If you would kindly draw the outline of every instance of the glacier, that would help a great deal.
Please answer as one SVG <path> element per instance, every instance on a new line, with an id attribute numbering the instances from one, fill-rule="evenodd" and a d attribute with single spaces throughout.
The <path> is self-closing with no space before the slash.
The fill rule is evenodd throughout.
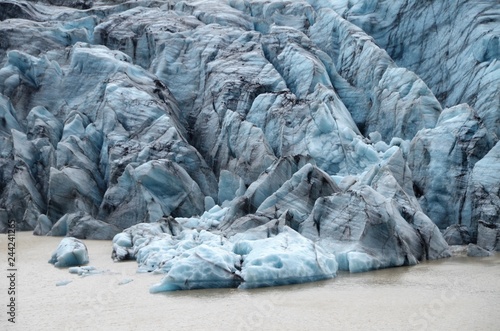
<path id="1" fill-rule="evenodd" d="M 0 232 L 6 232 L 10 220 L 16 220 L 16 230 L 45 235 L 113 241 L 112 260 L 137 260 L 139 272 L 165 273 L 163 281 L 151 287 L 151 292 L 213 287 L 247 288 L 298 283 L 335 277 L 339 270 L 355 272 L 415 264 L 423 260 L 449 257 L 454 251 L 449 245 L 467 245 L 470 256 L 485 256 L 500 249 L 500 141 L 500 4 L 494 1 L 474 3 L 465 0 L 423 1 L 345 0 L 141 0 L 137 1 L 47 0 L 0 0 Z"/>

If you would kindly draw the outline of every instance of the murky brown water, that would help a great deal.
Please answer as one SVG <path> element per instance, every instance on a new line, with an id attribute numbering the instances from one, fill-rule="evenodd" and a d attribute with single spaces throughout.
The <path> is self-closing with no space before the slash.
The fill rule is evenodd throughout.
<path id="1" fill-rule="evenodd" d="M 342 273 L 332 280 L 300 285 L 250 290 L 225 289 L 188 291 L 151 295 L 148 288 L 161 279 L 162 275 L 136 274 L 136 262 L 114 263 L 110 260 L 111 242 L 85 240 L 89 250 L 90 264 L 101 270 L 108 270 L 103 274 L 83 277 L 69 273 L 67 269 L 58 269 L 46 263 L 62 238 L 33 236 L 29 233 L 17 233 L 16 240 L 17 279 L 16 322 L 14 328 L 7 320 L 7 250 L 6 235 L 0 235 L 0 308 L 0 329 L 29 330 L 144 330 L 152 329 L 179 330 L 478 330 L 500 330 L 500 254 L 487 258 L 472 258 L 460 257 L 423 263 L 413 267 L 403 267 L 358 274 Z M 72 281 L 64 286 L 55 286 L 59 281 Z M 122 285 L 118 284 L 127 279 L 134 280 Z"/>

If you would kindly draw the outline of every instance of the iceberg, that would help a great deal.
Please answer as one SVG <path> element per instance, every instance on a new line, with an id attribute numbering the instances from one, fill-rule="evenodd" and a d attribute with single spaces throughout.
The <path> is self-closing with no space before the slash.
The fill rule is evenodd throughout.
<path id="1" fill-rule="evenodd" d="M 63 238 L 57 248 L 52 255 L 51 259 L 48 262 L 52 264 L 56 267 L 62 268 L 67 267 L 86 265 L 89 261 L 88 251 L 86 245 L 81 241 L 75 238 L 71 237 Z"/>
<path id="2" fill-rule="evenodd" d="M 236 287 L 241 283 L 242 279 L 238 271 L 235 266 L 235 262 L 239 260 L 237 255 L 222 248 L 209 246 L 202 244 L 186 251 L 173 262 L 166 275 L 159 284 L 152 286 L 150 290 L 151 293 L 180 290 L 210 288 L 227 288 Z"/>
<path id="3" fill-rule="evenodd" d="M 277 220 L 228 238 L 207 231 L 182 228 L 180 232 L 171 232 L 166 224 L 141 224 L 134 226 L 114 237 L 113 254 L 116 260 L 136 259 L 139 266 L 138 271 L 165 274 L 161 282 L 151 287 L 151 293 L 191 289 L 229 287 L 248 288 L 294 284 L 313 281 L 335 277 L 338 267 L 335 256 L 287 226 L 281 221 Z"/>
<path id="4" fill-rule="evenodd" d="M 97 270 L 95 267 L 91 266 L 84 266 L 82 267 L 71 267 L 68 269 L 69 273 L 73 274 L 77 274 L 80 276 L 85 276 L 102 273 L 102 272 Z"/>
<path id="5" fill-rule="evenodd" d="M 243 262 L 241 266 L 241 276 L 244 280 L 238 288 L 250 288 L 294 284 L 314 281 L 332 278 L 336 276 L 338 265 L 334 255 L 330 253 L 314 242 L 307 239 L 285 225 L 281 232 L 274 237 L 254 240 L 245 240 L 242 235 L 232 249 L 243 257 Z"/>

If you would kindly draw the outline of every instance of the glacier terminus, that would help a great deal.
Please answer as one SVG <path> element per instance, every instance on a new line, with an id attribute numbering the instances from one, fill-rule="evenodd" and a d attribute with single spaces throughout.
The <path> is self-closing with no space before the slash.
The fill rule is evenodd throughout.
<path id="1" fill-rule="evenodd" d="M 113 261 L 137 260 L 138 271 L 165 274 L 162 281 L 150 288 L 151 292 L 220 287 L 250 288 L 308 282 L 335 277 L 339 271 L 359 272 L 418 263 L 451 256 L 453 245 L 466 245 L 470 256 L 484 256 L 500 250 L 500 5 L 499 1 L 273 0 L 39 0 L 0 0 L 0 232 L 6 232 L 10 220 L 15 220 L 17 230 L 66 237 L 50 262 L 61 267 L 89 263 L 85 246 L 77 239 L 111 239 Z M 77 249 L 79 261 L 70 260 Z"/>

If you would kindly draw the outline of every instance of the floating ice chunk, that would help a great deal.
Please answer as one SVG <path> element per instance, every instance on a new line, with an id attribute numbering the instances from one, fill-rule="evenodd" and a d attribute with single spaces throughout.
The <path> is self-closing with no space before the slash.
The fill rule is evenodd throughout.
<path id="1" fill-rule="evenodd" d="M 155 237 L 160 238 L 164 235 L 170 238 L 169 234 L 175 234 L 181 231 L 181 226 L 172 218 L 167 218 L 154 223 L 141 223 L 133 226 L 114 236 L 113 241 L 113 247 L 112 258 L 116 261 L 135 259 L 139 247 L 148 243 Z"/>
<path id="2" fill-rule="evenodd" d="M 149 290 L 153 293 L 167 291 L 206 288 L 235 287 L 248 288 L 299 283 L 330 278 L 336 276 L 337 264 L 334 256 L 285 225 L 284 219 L 279 219 L 276 224 L 270 222 L 259 229 L 253 229 L 245 233 L 241 233 L 228 240 L 223 236 L 203 230 L 185 229 L 175 235 L 166 233 L 163 229 L 158 229 L 159 224 L 142 224 L 134 226 L 114 238 L 114 255 L 119 247 L 136 258 L 139 272 L 166 273 L 164 279 Z M 222 211 L 220 207 L 216 206 L 209 212 Z M 117 247 L 120 242 L 125 246 Z"/>
<path id="3" fill-rule="evenodd" d="M 133 281 L 133 279 L 129 278 L 127 278 L 122 280 L 117 284 L 120 285 L 124 285 L 129 283 Z"/>
<path id="4" fill-rule="evenodd" d="M 82 267 L 71 267 L 68 269 L 69 273 L 73 274 L 77 274 L 81 276 L 85 276 L 102 273 L 102 271 L 97 270 L 95 267 L 91 266 L 84 266 Z"/>
<path id="5" fill-rule="evenodd" d="M 335 277 L 338 266 L 334 255 L 327 252 L 310 240 L 302 236 L 290 228 L 285 226 L 280 234 L 274 237 L 253 241 L 245 240 L 235 243 L 234 252 L 243 255 L 243 261 L 241 275 L 245 281 L 238 287 L 243 288 L 250 288 L 270 286 L 275 286 L 308 282 L 331 278 Z"/>
<path id="6" fill-rule="evenodd" d="M 331 278 L 335 276 L 338 267 L 335 257 L 288 227 L 283 227 L 281 233 L 274 237 L 255 240 L 238 240 L 231 251 L 231 245 L 217 246 L 202 244 L 186 251 L 174 259 L 169 271 L 161 283 L 157 284 L 150 289 L 151 293 L 189 289 L 230 287 L 249 288 L 293 284 Z M 244 238 L 244 234 L 237 237 Z"/>
<path id="7" fill-rule="evenodd" d="M 67 237 L 62 240 L 53 254 L 51 258 L 48 262 L 55 265 L 57 267 L 63 267 L 78 266 L 87 264 L 89 260 L 87 248 L 83 242 L 75 238 L 71 237 Z"/>
<path id="8" fill-rule="evenodd" d="M 165 291 L 206 288 L 218 288 L 235 287 L 239 285 L 243 279 L 239 276 L 239 272 L 235 267 L 235 262 L 240 259 L 237 255 L 225 249 L 218 247 L 211 247 L 203 244 L 185 252 L 179 257 L 164 279 L 160 283 L 153 286 L 150 290 L 151 293 L 155 293 Z"/>
<path id="9" fill-rule="evenodd" d="M 149 239 L 135 248 L 137 252 L 136 259 L 139 265 L 138 272 L 145 272 L 168 273 L 173 266 L 177 263 L 179 258 L 187 251 L 192 249 L 202 244 L 213 247 L 223 247 L 228 241 L 219 235 L 213 234 L 204 230 L 196 230 L 186 229 L 177 235 L 164 235 Z"/>
<path id="10" fill-rule="evenodd" d="M 64 286 L 72 282 L 71 280 L 61 280 L 63 281 L 58 281 L 56 284 L 56 286 Z"/>
<path id="11" fill-rule="evenodd" d="M 79 274 L 86 273 L 91 271 L 96 270 L 96 268 L 92 266 L 84 266 L 82 267 L 71 267 L 68 269 L 69 273 L 75 274 Z"/>

